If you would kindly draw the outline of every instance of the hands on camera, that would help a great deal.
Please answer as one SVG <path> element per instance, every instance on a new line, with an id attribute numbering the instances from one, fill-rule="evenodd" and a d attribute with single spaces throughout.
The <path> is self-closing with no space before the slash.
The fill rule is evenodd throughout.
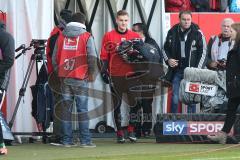
<path id="1" fill-rule="evenodd" d="M 220 59 L 222 60 L 212 61 L 209 65 L 209 66 L 211 69 L 218 70 L 225 70 L 226 68 L 226 59 Z"/>
<path id="2" fill-rule="evenodd" d="M 225 70 L 226 68 L 226 59 L 220 59 L 222 60 L 218 60 L 217 63 L 217 68 L 220 70 Z"/>

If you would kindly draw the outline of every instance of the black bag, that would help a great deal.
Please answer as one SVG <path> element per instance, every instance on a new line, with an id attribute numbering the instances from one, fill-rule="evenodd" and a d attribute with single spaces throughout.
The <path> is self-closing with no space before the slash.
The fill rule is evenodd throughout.
<path id="1" fill-rule="evenodd" d="M 32 105 L 32 115 L 35 119 L 38 124 L 41 123 L 43 127 L 44 130 L 48 128 L 50 126 L 50 122 L 53 121 L 53 107 L 54 105 L 53 94 L 47 82 L 48 77 L 47 75 L 47 71 L 44 65 L 41 68 L 35 85 L 31 86 L 32 96 L 33 96 Z"/>

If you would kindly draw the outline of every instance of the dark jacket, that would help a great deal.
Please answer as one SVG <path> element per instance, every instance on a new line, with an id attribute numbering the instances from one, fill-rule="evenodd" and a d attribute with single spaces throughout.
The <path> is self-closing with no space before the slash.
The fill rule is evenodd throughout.
<path id="1" fill-rule="evenodd" d="M 9 82 L 10 76 L 10 69 L 12 66 L 14 62 L 14 58 L 15 50 L 14 41 L 13 36 L 8 33 L 7 33 L 5 29 L 5 25 L 1 22 L 0 23 L 0 60 L 0 89 L 2 89 L 6 90 Z"/>
<path id="2" fill-rule="evenodd" d="M 182 61 L 181 54 L 180 34 L 181 30 L 179 24 L 177 24 L 171 28 L 168 32 L 165 44 L 164 45 L 163 59 L 167 62 L 168 59 L 175 59 L 179 60 L 179 67 L 181 67 L 181 65 L 185 65 L 185 67 L 191 67 L 202 68 L 205 66 L 207 58 L 206 47 L 206 43 L 205 38 L 200 30 L 196 24 L 192 24 L 186 34 L 185 47 L 185 57 L 184 62 Z"/>
<path id="3" fill-rule="evenodd" d="M 146 37 L 145 42 L 146 43 L 151 45 L 155 48 L 156 48 L 158 52 L 160 57 L 159 62 L 162 63 L 163 62 L 163 58 L 162 55 L 161 50 L 158 45 L 156 41 L 152 38 L 150 37 Z"/>
<path id="4" fill-rule="evenodd" d="M 215 54 L 218 54 L 215 56 L 220 57 L 218 56 L 223 57 L 221 56 L 220 56 L 222 52 L 221 53 L 221 49 L 225 49 L 224 50 L 224 53 L 228 53 L 232 48 L 234 43 L 234 41 L 232 41 L 231 42 L 230 37 L 224 38 L 221 34 L 217 36 L 212 36 L 209 41 L 207 47 L 207 51 L 208 59 L 206 64 L 209 69 L 213 69 L 214 71 L 214 68 L 211 68 L 210 65 L 212 62 L 217 61 L 211 58 L 213 58 L 212 56 L 212 52 L 216 52 Z M 212 48 L 216 40 L 217 43 L 218 41 L 217 46 L 218 44 L 218 48 L 217 51 L 219 52 L 213 51 L 212 50 Z M 224 58 L 224 59 L 228 59 L 226 58 L 228 57 Z M 216 60 L 220 60 L 222 59 L 218 59 Z M 225 44 L 228 43 L 227 45 Z"/>
<path id="5" fill-rule="evenodd" d="M 239 49 L 232 49 L 228 54 L 227 62 L 226 67 L 226 76 L 227 94 L 228 98 L 231 98 L 240 97 L 240 62 L 240 47 L 237 48 Z"/>

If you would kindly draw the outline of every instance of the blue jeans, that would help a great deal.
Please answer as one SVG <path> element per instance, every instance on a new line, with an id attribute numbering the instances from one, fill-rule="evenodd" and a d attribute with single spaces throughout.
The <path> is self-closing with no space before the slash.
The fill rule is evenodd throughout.
<path id="1" fill-rule="evenodd" d="M 63 136 L 61 142 L 64 144 L 69 144 L 73 143 L 72 122 L 72 114 L 73 116 L 72 110 L 74 102 L 76 106 L 78 119 L 79 129 L 80 143 L 83 144 L 87 144 L 91 143 L 91 135 L 89 129 L 88 107 L 88 82 L 85 80 L 81 80 L 83 81 L 78 81 L 74 83 L 72 82 L 71 81 L 71 85 L 62 84 L 62 90 L 63 102 L 61 103 L 63 108 L 62 119 L 62 130 Z"/>
<path id="2" fill-rule="evenodd" d="M 0 89 L 1 93 L 0 91 L 0 110 L 1 108 L 3 106 L 1 106 L 4 96 L 3 98 L 4 94 L 5 91 L 4 91 Z M 3 138 L 2 125 L 0 125 L 0 144 L 4 142 Z M 2 114 L 1 111 L 0 112 L 0 114 Z"/>
<path id="3" fill-rule="evenodd" d="M 183 71 L 179 71 L 175 73 L 174 74 L 172 82 L 172 93 L 173 91 L 172 95 L 171 108 L 171 113 L 178 113 L 179 96 L 179 93 L 180 83 L 183 78 Z M 196 105 L 188 105 L 188 113 L 192 113 L 196 112 Z"/>

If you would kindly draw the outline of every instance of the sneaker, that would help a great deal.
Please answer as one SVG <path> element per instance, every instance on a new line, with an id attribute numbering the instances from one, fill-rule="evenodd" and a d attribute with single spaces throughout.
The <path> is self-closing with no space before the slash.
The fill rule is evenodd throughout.
<path id="1" fill-rule="evenodd" d="M 50 145 L 56 146 L 60 146 L 64 144 L 60 143 L 57 143 L 53 142 L 55 143 L 50 143 Z"/>
<path id="2" fill-rule="evenodd" d="M 67 147 L 68 148 L 73 147 L 77 147 L 77 144 L 71 143 L 69 144 L 63 144 L 63 147 Z"/>
<path id="3" fill-rule="evenodd" d="M 117 136 L 117 143 L 125 143 L 125 138 L 122 136 Z"/>
<path id="4" fill-rule="evenodd" d="M 135 136 L 134 132 L 129 132 L 128 139 L 132 142 L 136 142 L 137 140 L 136 136 Z"/>
<path id="5" fill-rule="evenodd" d="M 70 144 L 66 143 L 67 144 L 63 143 L 50 143 L 50 145 L 56 146 L 69 148 L 72 147 L 76 147 L 77 145 L 73 143 L 68 143 Z"/>
<path id="6" fill-rule="evenodd" d="M 0 155 L 7 155 L 7 151 L 8 151 L 6 147 L 2 148 L 0 148 Z"/>
<path id="7" fill-rule="evenodd" d="M 220 130 L 217 134 L 213 135 L 208 135 L 207 137 L 211 140 L 217 142 L 221 144 L 226 144 L 227 138 L 227 134 L 225 132 L 221 131 Z"/>
<path id="8" fill-rule="evenodd" d="M 92 143 L 88 143 L 90 144 L 80 144 L 80 147 L 83 148 L 95 148 L 96 146 L 96 144 Z"/>

